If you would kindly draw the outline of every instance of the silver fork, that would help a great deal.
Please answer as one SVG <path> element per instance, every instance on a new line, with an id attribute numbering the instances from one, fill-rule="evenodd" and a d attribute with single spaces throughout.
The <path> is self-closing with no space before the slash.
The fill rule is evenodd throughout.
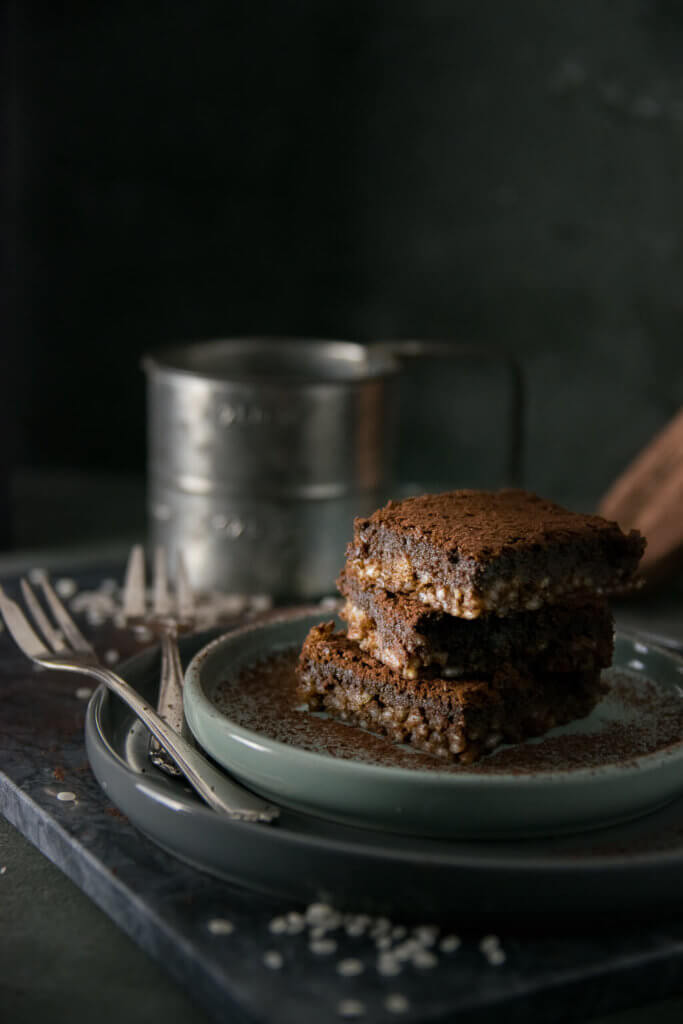
<path id="1" fill-rule="evenodd" d="M 89 676 L 104 684 L 126 703 L 172 757 L 188 783 L 210 807 L 235 819 L 257 822 L 269 822 L 279 815 L 279 810 L 242 787 L 218 770 L 195 748 L 171 729 L 131 686 L 111 670 L 101 664 L 94 649 L 81 633 L 54 590 L 47 576 L 43 574 L 39 582 L 46 603 L 53 617 L 52 623 L 26 580 L 21 579 L 21 587 L 26 605 L 35 626 L 44 639 L 39 636 L 18 604 L 9 598 L 0 585 L 0 610 L 9 631 L 18 646 L 29 659 L 47 668 L 78 672 Z"/>
<path id="2" fill-rule="evenodd" d="M 144 551 L 142 545 L 135 545 L 131 550 L 126 569 L 123 593 L 123 614 L 129 625 L 145 625 L 159 638 L 161 652 L 161 668 L 157 712 L 163 720 L 186 739 L 190 738 L 183 712 L 183 672 L 178 646 L 178 633 L 191 629 L 194 622 L 194 600 L 182 552 L 178 552 L 174 602 L 171 597 L 168 584 L 166 551 L 162 546 L 155 549 L 154 560 L 152 609 L 148 610 L 146 604 L 146 581 Z M 149 756 L 153 763 L 168 774 L 177 775 L 179 769 L 154 737 L 150 737 Z"/>

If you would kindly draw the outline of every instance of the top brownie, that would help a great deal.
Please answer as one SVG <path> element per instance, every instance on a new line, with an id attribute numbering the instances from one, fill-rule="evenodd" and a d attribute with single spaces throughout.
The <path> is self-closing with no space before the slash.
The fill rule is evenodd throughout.
<path id="1" fill-rule="evenodd" d="M 435 495 L 425 495 L 389 503 L 368 517 L 354 520 L 354 538 L 347 550 L 347 567 L 367 586 L 379 587 L 395 593 L 414 593 L 426 606 L 469 620 L 484 614 L 503 616 L 519 611 L 532 610 L 582 594 L 589 595 L 615 593 L 631 585 L 646 542 L 636 529 L 625 535 L 616 523 L 594 516 L 578 514 L 521 489 L 492 492 L 461 490 Z"/>

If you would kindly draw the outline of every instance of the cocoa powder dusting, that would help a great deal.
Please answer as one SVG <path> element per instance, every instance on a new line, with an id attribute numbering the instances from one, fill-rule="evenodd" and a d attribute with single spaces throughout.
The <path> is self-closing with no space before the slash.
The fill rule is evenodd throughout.
<path id="1" fill-rule="evenodd" d="M 481 760 L 466 766 L 451 763 L 429 754 L 417 752 L 363 730 L 303 709 L 296 698 L 296 666 L 299 650 L 293 649 L 275 655 L 244 670 L 236 680 L 223 682 L 215 689 L 214 700 L 219 709 L 236 723 L 277 741 L 317 753 L 374 764 L 440 772 L 476 774 L 510 773 L 522 775 L 540 772 L 596 768 L 611 763 L 626 764 L 636 758 L 672 747 L 680 743 L 683 736 L 683 701 L 673 691 L 642 676 L 614 669 L 605 671 L 606 694 L 589 718 L 564 727 L 561 734 L 502 748 Z"/>

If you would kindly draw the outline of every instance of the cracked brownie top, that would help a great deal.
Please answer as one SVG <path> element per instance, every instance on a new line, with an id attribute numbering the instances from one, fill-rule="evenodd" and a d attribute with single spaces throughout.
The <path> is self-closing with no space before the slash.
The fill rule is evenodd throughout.
<path id="1" fill-rule="evenodd" d="M 626 535 L 617 524 L 598 517 L 576 513 L 522 490 L 492 492 L 461 490 L 435 495 L 425 495 L 389 503 L 368 517 L 355 520 L 354 538 L 347 551 L 347 568 L 366 586 L 380 587 L 395 593 L 411 593 L 429 607 L 469 620 L 487 612 L 501 616 L 566 600 L 573 594 L 600 594 L 618 591 L 631 585 L 646 541 L 635 529 Z"/>

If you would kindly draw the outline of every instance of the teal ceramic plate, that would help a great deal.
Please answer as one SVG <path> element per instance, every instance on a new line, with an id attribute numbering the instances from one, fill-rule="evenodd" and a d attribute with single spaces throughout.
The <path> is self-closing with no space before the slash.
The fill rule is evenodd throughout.
<path id="1" fill-rule="evenodd" d="M 361 731 L 273 700 L 273 690 L 259 683 L 259 670 L 251 670 L 249 689 L 235 687 L 244 670 L 278 652 L 299 649 L 309 628 L 327 616 L 309 608 L 279 613 L 266 622 L 249 624 L 212 641 L 192 659 L 186 674 L 185 711 L 190 728 L 201 746 L 219 763 L 253 790 L 286 807 L 352 826 L 426 837 L 468 839 L 503 839 L 556 835 L 593 829 L 631 820 L 666 804 L 683 791 L 683 662 L 678 656 L 623 633 L 617 634 L 614 667 L 606 673 L 611 689 L 590 716 L 533 741 L 500 750 L 468 768 L 455 768 L 379 739 L 368 743 Z"/>

